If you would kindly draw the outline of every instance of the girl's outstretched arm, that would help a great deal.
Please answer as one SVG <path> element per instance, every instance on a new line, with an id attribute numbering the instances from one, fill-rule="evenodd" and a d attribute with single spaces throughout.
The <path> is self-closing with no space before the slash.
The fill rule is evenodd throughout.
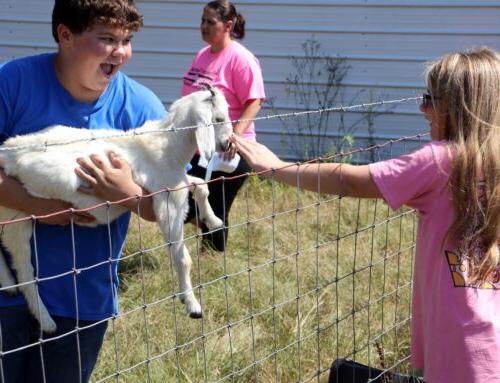
<path id="1" fill-rule="evenodd" d="M 268 178 L 272 177 L 287 184 L 312 191 L 319 191 L 323 193 L 365 198 L 383 198 L 370 174 L 368 165 L 354 165 L 337 163 L 305 164 L 297 164 L 283 161 L 265 146 L 256 142 L 249 141 L 237 136 L 233 135 L 230 140 L 235 144 L 238 151 L 257 172 L 266 172 L 261 175 Z"/>

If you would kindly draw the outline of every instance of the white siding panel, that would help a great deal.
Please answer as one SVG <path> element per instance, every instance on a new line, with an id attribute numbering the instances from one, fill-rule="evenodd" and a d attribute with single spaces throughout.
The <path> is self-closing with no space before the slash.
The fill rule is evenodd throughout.
<path id="1" fill-rule="evenodd" d="M 306 0 L 272 0 L 268 1 L 258 0 L 242 0 L 237 2 L 239 8 L 249 5 L 256 5 L 267 6 L 275 4 L 282 6 L 301 6 L 305 7 L 314 6 L 342 6 L 357 7 L 388 6 L 395 7 L 399 6 L 412 7 L 433 7 L 431 8 L 444 7 L 449 8 L 464 7 L 471 8 L 494 7 L 498 6 L 498 0 L 407 0 Z M 175 4 L 197 4 L 202 6 L 207 2 L 202 0 L 149 0 L 138 2 L 159 3 L 172 5 Z"/>
<path id="2" fill-rule="evenodd" d="M 332 34 L 324 33 L 315 33 L 314 37 L 322 43 L 322 49 L 335 55 L 356 58 L 372 58 L 376 59 L 383 58 L 405 61 L 410 60 L 427 60 L 442 54 L 446 51 L 456 50 L 480 44 L 484 45 L 499 46 L 499 35 L 488 35 L 484 36 L 466 35 L 462 36 L 448 35 L 435 36 L 431 34 L 417 34 L 343 33 Z M 254 31 L 246 40 L 246 44 L 255 51 L 258 56 L 262 57 L 267 55 L 282 56 L 296 55 L 301 54 L 301 44 L 312 35 L 299 32 L 278 31 L 273 33 L 274 39 L 268 38 L 269 32 Z"/>
<path id="3" fill-rule="evenodd" d="M 320 42 L 324 51 L 347 58 L 386 59 L 406 61 L 413 60 L 429 60 L 446 51 L 452 51 L 480 45 L 499 47 L 500 35 L 489 35 L 478 37 L 474 35 L 464 35 L 459 38 L 453 35 L 443 35 L 438 38 L 430 34 L 387 34 L 341 33 L 335 34 L 317 33 L 313 36 Z M 203 44 L 199 41 L 199 33 L 197 29 L 186 29 L 155 27 L 146 27 L 134 37 L 135 51 L 148 51 L 168 53 L 177 52 L 194 54 Z M 314 35 L 297 32 L 278 31 L 273 33 L 273 38 L 269 39 L 269 31 L 252 31 L 245 40 L 245 44 L 261 59 L 268 57 L 278 57 L 286 60 L 290 55 L 302 55 L 301 43 Z M 0 22 L 0 31 L 2 38 L 2 44 L 6 46 L 35 46 L 48 47 L 54 45 L 51 35 L 50 24 L 34 22 L 19 22 Z M 183 37 L 181 44 L 178 39 L 181 33 Z"/>
<path id="4" fill-rule="evenodd" d="M 499 46 L 500 34 L 480 35 L 465 35 L 461 36 L 444 34 L 436 36 L 431 33 L 408 34 L 398 33 L 355 33 L 351 32 L 341 33 L 286 31 L 278 31 L 257 30 L 249 32 L 243 43 L 259 57 L 280 57 L 285 59 L 289 56 L 302 54 L 301 45 L 305 40 L 313 36 L 321 42 L 323 50 L 335 55 L 351 58 L 382 58 L 405 61 L 412 60 L 427 60 L 432 59 L 444 52 L 480 45 Z M 194 53 L 203 45 L 199 38 L 198 29 L 187 29 L 175 27 L 170 28 L 162 27 L 146 27 L 135 37 L 136 49 L 168 52 L 172 51 L 177 52 Z M 179 35 L 182 35 L 182 43 L 179 43 Z"/>
<path id="5" fill-rule="evenodd" d="M 393 139 L 405 136 L 412 136 L 418 134 L 426 134 L 428 130 L 427 123 L 422 115 L 411 115 L 411 116 L 396 114 L 386 114 L 378 117 L 378 124 L 383 125 L 385 129 L 375 133 L 374 137 L 384 141 L 389 139 Z M 280 121 L 279 119 L 274 118 L 257 121 L 256 127 L 258 134 L 272 134 L 277 133 L 280 135 L 287 135 L 297 131 L 293 129 L 287 130 Z M 331 120 L 328 126 L 328 131 L 325 137 L 333 138 L 338 137 L 341 131 L 341 126 L 338 121 L 338 113 L 332 113 Z M 359 120 L 359 114 L 355 113 L 346 113 L 345 118 L 345 128 L 351 126 L 355 121 Z M 366 124 L 361 124 L 357 132 L 362 137 L 367 137 L 369 134 Z M 412 127 L 419 124 L 420 129 L 415 131 Z M 292 117 L 290 120 L 297 119 Z"/>
<path id="6" fill-rule="evenodd" d="M 420 33 L 424 32 L 456 34 L 473 33 L 489 33 L 493 31 L 500 32 L 499 20 L 500 10 L 495 8 L 485 9 L 469 9 L 464 13 L 464 9 L 434 8 L 417 8 L 410 10 L 406 7 L 395 6 L 375 7 L 367 6 L 362 8 L 345 6 L 314 6 L 308 5 L 283 7 L 279 5 L 270 5 L 266 6 L 245 7 L 245 15 L 248 19 L 250 28 L 273 30 L 312 32 L 316 31 L 327 32 L 343 32 Z M 250 20 L 258 20 L 258 24 L 254 22 Z M 275 17 L 280 14 L 280 18 Z"/>
<path id="7" fill-rule="evenodd" d="M 447 52 L 485 44 L 500 50 L 500 0 L 309 0 L 243 0 L 236 3 L 247 21 L 247 37 L 243 43 L 260 58 L 263 69 L 267 94 L 279 111 L 284 112 L 303 109 L 286 96 L 285 79 L 294 71 L 288 58 L 293 55 L 302 55 L 301 44 L 313 35 L 321 44 L 323 50 L 333 56 L 345 57 L 350 68 L 344 82 L 342 103 L 365 103 L 371 98 L 394 99 L 412 97 L 422 92 L 425 87 L 422 75 L 426 61 L 434 59 Z M 134 38 L 134 58 L 124 67 L 125 72 L 152 89 L 167 106 L 179 95 L 182 77 L 194 55 L 203 44 L 198 31 L 201 12 L 205 1 L 189 0 L 149 0 L 136 2 L 144 15 L 145 27 Z M 0 61 L 54 49 L 50 23 L 53 0 L 0 0 Z M 428 127 L 414 101 L 395 106 L 389 115 L 378 116 L 375 122 L 376 135 L 380 140 L 427 131 Z M 283 129 L 277 118 L 258 122 L 257 127 L 260 139 L 278 150 L 282 150 Z M 338 126 L 334 118 L 328 135 L 338 135 Z M 362 115 L 358 112 L 347 113 L 347 121 L 353 121 Z M 362 142 L 367 133 L 365 127 L 355 132 Z M 267 105 L 260 115 L 271 114 L 275 111 Z M 284 155 L 293 155 L 285 150 Z"/>
<path id="8" fill-rule="evenodd" d="M 11 60 L 15 58 L 29 55 L 33 55 L 47 52 L 50 51 L 46 48 L 26 47 L 13 46 L 6 49 L 0 49 L 0 63 Z M 55 47 L 50 50 L 55 51 Z"/>
<path id="9" fill-rule="evenodd" d="M 18 21 L 16 22 L 0 22 L 0 36 L 2 36 L 2 43 L 8 46 L 47 47 L 54 46 L 54 42 L 52 38 L 50 24 L 34 22 L 24 22 Z"/>
<path id="10" fill-rule="evenodd" d="M 424 87 L 423 72 L 426 64 L 422 61 L 408 62 L 403 66 L 398 61 L 366 60 L 350 60 L 346 63 L 350 68 L 344 82 L 347 85 L 361 87 L 391 87 L 414 88 Z M 126 71 L 134 76 L 144 74 L 157 77 L 174 77 L 180 79 L 187 69 L 193 57 L 191 54 L 181 53 L 166 53 L 135 50 L 134 57 L 126 66 Z M 266 83 L 283 82 L 293 71 L 293 67 L 287 59 L 261 57 L 260 59 Z M 322 82 L 320 77 L 317 82 Z"/>
<path id="11" fill-rule="evenodd" d="M 247 26 L 250 30 L 285 31 L 296 31 L 311 32 L 315 31 L 332 32 L 353 32 L 416 33 L 428 32 L 437 33 L 453 33 L 457 34 L 471 33 L 478 34 L 483 33 L 500 32 L 500 26 L 498 22 L 500 15 L 500 9 L 493 7 L 489 9 L 482 8 L 474 9 L 468 9 L 465 13 L 463 8 L 453 9 L 447 8 L 417 8 L 409 11 L 407 7 L 395 6 L 374 7 L 368 5 L 362 8 L 350 6 L 321 5 L 299 4 L 284 7 L 283 4 L 262 4 L 250 5 L 238 2 L 238 7 L 247 20 Z M 200 17 L 199 13 L 203 3 L 169 3 L 173 11 L 166 14 L 161 10 L 167 5 L 163 3 L 145 2 L 141 6 L 141 10 L 147 19 L 149 25 L 176 27 L 196 27 Z"/>
<path id="12" fill-rule="evenodd" d="M 379 102 L 382 100 L 395 100 L 407 98 L 409 96 L 418 96 L 413 89 L 407 88 L 375 88 L 371 89 L 371 93 L 364 88 L 356 87 L 346 87 L 342 89 L 345 105 L 349 100 L 351 104 L 360 104 L 374 102 Z M 164 104 L 170 104 L 177 98 L 180 91 L 180 80 L 176 78 L 155 77 L 145 74 L 141 74 L 134 77 L 146 86 L 156 89 L 156 93 Z M 274 114 L 278 112 L 295 110 L 300 112 L 308 109 L 297 105 L 292 98 L 285 95 L 285 89 L 281 83 L 267 83 L 266 93 L 273 95 L 283 95 L 281 98 L 272 95 L 274 108 L 269 105 L 265 107 L 260 115 L 267 115 Z M 390 109 L 394 113 L 409 115 L 420 115 L 417 101 L 411 100 L 403 103 L 382 105 L 376 109 L 386 110 Z"/>
<path id="13" fill-rule="evenodd" d="M 36 20 L 50 22 L 53 3 L 53 1 L 49 0 L 0 0 L 0 20 L 20 20 L 18 21 Z"/>

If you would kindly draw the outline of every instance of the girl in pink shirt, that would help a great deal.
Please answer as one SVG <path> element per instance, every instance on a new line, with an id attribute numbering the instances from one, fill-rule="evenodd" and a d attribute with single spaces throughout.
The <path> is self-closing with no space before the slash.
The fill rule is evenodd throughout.
<path id="1" fill-rule="evenodd" d="M 258 59 L 248 50 L 235 40 L 245 38 L 245 21 L 242 15 L 236 11 L 234 4 L 228 1 L 219 0 L 210 2 L 205 6 L 201 21 L 201 33 L 203 39 L 208 45 L 200 50 L 194 59 L 191 66 L 184 76 L 182 91 L 183 96 L 210 85 L 219 88 L 223 93 L 229 105 L 229 115 L 232 121 L 240 120 L 234 123 L 234 133 L 238 135 L 254 141 L 256 136 L 253 120 L 261 109 L 261 101 L 265 98 L 263 78 L 260 65 Z M 238 191 L 246 178 L 245 174 L 251 170 L 246 161 L 241 159 L 235 171 L 230 174 L 218 171 L 212 173 L 212 179 L 241 176 L 235 180 L 217 181 L 209 183 L 210 196 L 209 201 L 216 215 L 223 220 L 227 228 L 229 211 Z M 209 244 L 218 251 L 224 251 L 227 240 L 228 233 L 227 229 L 205 235 L 204 242 Z M 205 178 L 206 169 L 198 165 L 199 156 L 195 155 L 191 163 L 192 169 L 189 173 L 198 177 Z M 192 221 L 195 215 L 193 202 L 190 198 L 190 209 L 185 222 Z M 236 150 L 233 146 L 225 155 L 225 159 L 231 159 L 235 156 Z M 205 234 L 209 230 L 202 224 L 202 229 Z"/>
<path id="2" fill-rule="evenodd" d="M 426 383 L 467 383 L 500 382 L 500 168 L 500 56 L 496 51 L 485 49 L 450 54 L 429 65 L 427 75 L 428 94 L 424 94 L 421 110 L 430 124 L 430 134 L 433 141 L 413 153 L 389 160 L 362 166 L 328 163 L 305 165 L 297 165 L 283 162 L 262 145 L 233 136 L 233 142 L 252 167 L 259 171 L 276 170 L 267 174 L 294 186 L 300 177 L 300 187 L 316 191 L 319 184 L 321 192 L 357 197 L 382 198 L 395 210 L 404 204 L 417 209 L 419 216 L 412 307 L 412 364 L 415 369 L 423 369 Z"/>

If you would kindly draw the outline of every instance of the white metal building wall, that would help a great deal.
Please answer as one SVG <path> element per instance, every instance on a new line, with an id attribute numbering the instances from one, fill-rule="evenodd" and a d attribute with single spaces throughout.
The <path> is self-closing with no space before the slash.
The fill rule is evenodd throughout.
<path id="1" fill-rule="evenodd" d="M 346 57 L 350 69 L 345 79 L 346 99 L 364 89 L 372 89 L 384 99 L 396 99 L 420 94 L 424 90 L 423 79 L 424 62 L 438 57 L 447 52 L 485 44 L 500 50 L 500 0 L 450 0 L 446 1 L 426 0 L 272 0 L 244 0 L 235 2 L 247 21 L 247 37 L 243 42 L 260 60 L 263 67 L 267 95 L 274 98 L 276 107 L 285 111 L 294 109 L 295 105 L 285 97 L 284 81 L 292 70 L 289 60 L 290 55 L 302 55 L 301 44 L 313 34 L 328 54 Z M 134 37 L 134 56 L 124 71 L 152 89 L 167 106 L 179 96 L 182 76 L 202 43 L 198 28 L 204 1 L 147 0 L 136 2 L 145 17 L 145 28 Z M 0 61 L 54 49 L 50 28 L 52 0 L 0 0 Z M 398 106 L 390 115 L 378 116 L 375 125 L 376 136 L 381 140 L 410 135 L 427 130 L 427 126 L 420 114 L 416 102 Z M 259 139 L 285 155 L 281 141 L 283 128 L 277 119 L 258 122 L 257 127 Z M 367 136 L 365 129 L 361 128 L 356 132 L 359 137 Z M 334 122 L 328 131 L 333 135 L 337 134 Z M 349 113 L 350 120 L 360 116 L 355 113 Z M 262 114 L 272 113 L 269 109 L 264 109 Z M 360 97 L 357 102 L 365 101 Z"/>

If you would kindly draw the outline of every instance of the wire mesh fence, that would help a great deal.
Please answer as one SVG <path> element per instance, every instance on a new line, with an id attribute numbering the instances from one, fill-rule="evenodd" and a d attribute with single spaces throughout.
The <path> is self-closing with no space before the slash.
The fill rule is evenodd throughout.
<path id="1" fill-rule="evenodd" d="M 333 196 L 286 186 L 271 178 L 263 181 L 257 174 L 251 174 L 231 210 L 227 246 L 222 253 L 207 247 L 198 224 L 186 224 L 183 240 L 192 257 L 193 290 L 203 307 L 203 318 L 189 319 L 179 299 L 181 295 L 170 250 L 174 243 L 165 243 L 156 225 L 133 217 L 129 227 L 126 245 L 119 261 L 111 255 L 97 264 L 78 266 L 74 225 L 69 226 L 72 248 L 68 250 L 74 266 L 63 274 L 34 279 L 37 286 L 56 278 L 73 278 L 75 299 L 78 303 L 78 284 L 89 269 L 109 268 L 110 294 L 114 294 L 112 266 L 119 263 L 119 312 L 111 317 L 88 325 L 77 320 L 73 329 L 57 337 L 41 333 L 39 339 L 19 348 L 0 350 L 0 370 L 5 359 L 29 348 L 43 356 L 45 345 L 63 337 L 73 336 L 78 339 L 87 329 L 109 323 L 92 381 L 101 382 L 325 382 L 330 378 L 330 368 L 334 360 L 348 359 L 378 369 L 380 373 L 371 375 L 364 381 L 398 381 L 395 374 L 411 374 L 409 363 L 412 273 L 416 233 L 416 211 L 409 209 L 391 210 L 383 201 Z M 310 161 L 313 165 L 324 161 L 364 163 L 369 159 L 386 159 L 409 151 L 422 144 L 426 136 L 413 136 Z M 33 239 L 35 258 L 38 228 L 37 219 L 32 217 Z M 111 249 L 115 239 L 110 231 L 105 245 Z M 14 220 L 3 223 L 2 228 L 20 223 Z M 174 194 L 177 190 L 161 190 L 154 193 Z M 111 204 L 106 203 L 95 208 L 108 209 Z M 231 177 L 216 182 L 232 183 Z"/>

